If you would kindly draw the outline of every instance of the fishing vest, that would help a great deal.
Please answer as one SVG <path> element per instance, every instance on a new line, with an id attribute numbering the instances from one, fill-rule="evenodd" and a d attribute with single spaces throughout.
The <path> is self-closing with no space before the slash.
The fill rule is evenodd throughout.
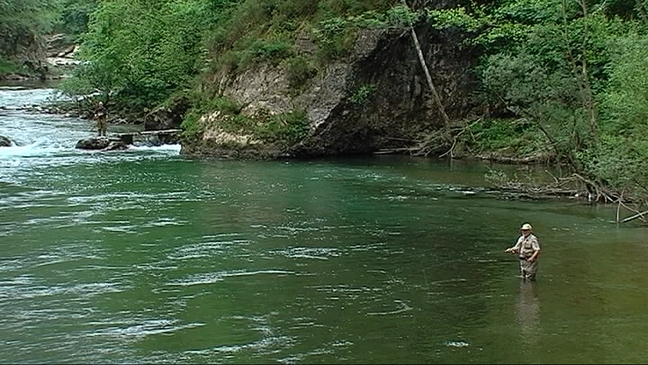
<path id="1" fill-rule="evenodd" d="M 532 234 L 530 234 L 526 237 L 521 236 L 519 244 L 519 257 L 522 258 L 527 259 L 531 257 L 535 251 L 534 246 L 534 242 L 537 248 L 537 238 Z"/>

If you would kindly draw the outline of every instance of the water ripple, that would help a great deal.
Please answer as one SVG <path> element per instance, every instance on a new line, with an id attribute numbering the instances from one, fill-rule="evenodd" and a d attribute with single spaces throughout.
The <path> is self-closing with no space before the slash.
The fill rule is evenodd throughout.
<path id="1" fill-rule="evenodd" d="M 332 257 L 339 257 L 342 255 L 341 250 L 336 248 L 314 247 L 291 247 L 286 249 L 278 250 L 274 250 L 270 251 L 270 255 L 279 255 L 284 256 L 290 258 L 302 258 L 323 260 L 327 260 Z"/>
<path id="2" fill-rule="evenodd" d="M 236 277 L 260 275 L 277 275 L 282 276 L 295 274 L 295 272 L 283 270 L 237 270 L 233 271 L 224 271 L 212 273 L 208 273 L 193 275 L 186 279 L 172 281 L 166 285 L 173 286 L 187 286 L 211 284 L 224 280 L 230 277 Z"/>
<path id="3" fill-rule="evenodd" d="M 88 297 L 103 294 L 120 292 L 124 290 L 123 285 L 108 282 L 104 283 L 95 283 L 79 284 L 68 286 L 37 285 L 33 286 L 15 285 L 5 282 L 0 282 L 3 289 L 0 293 L 0 300 L 16 300 L 40 298 L 51 297 L 63 295 L 71 295 Z"/>
<path id="4" fill-rule="evenodd" d="M 229 239 L 231 240 L 213 241 L 201 242 L 193 244 L 184 245 L 176 249 L 166 256 L 171 260 L 183 260 L 208 257 L 220 256 L 227 252 L 239 248 L 237 249 L 250 245 L 251 241 L 246 239 Z M 229 237 L 239 236 L 235 234 Z"/>
<path id="5" fill-rule="evenodd" d="M 129 338 L 132 340 L 138 340 L 147 336 L 161 334 L 167 334 L 182 330 L 200 327 L 204 326 L 204 323 L 191 323 L 179 325 L 178 320 L 160 319 L 150 319 L 135 323 L 131 323 L 136 320 L 131 320 L 131 322 L 125 326 L 115 326 L 104 328 L 94 330 L 86 335 L 90 337 L 108 337 Z M 90 322 L 91 325 L 105 325 L 105 323 Z"/>

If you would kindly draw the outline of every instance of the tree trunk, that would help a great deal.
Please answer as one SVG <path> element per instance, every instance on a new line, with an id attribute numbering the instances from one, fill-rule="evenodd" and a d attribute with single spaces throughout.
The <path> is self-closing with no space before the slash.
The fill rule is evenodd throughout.
<path id="1" fill-rule="evenodd" d="M 410 30 L 415 46 L 420 64 L 424 71 L 428 85 L 433 95 L 434 100 L 443 119 L 445 127 L 449 124 L 449 118 L 446 113 L 443 105 L 439 95 L 435 87 L 430 74 L 422 51 L 420 45 L 417 35 L 414 29 L 413 25 L 410 24 Z M 407 7 L 405 0 L 402 0 L 403 5 Z"/>
<path id="2" fill-rule="evenodd" d="M 587 21 L 584 21 L 584 29 L 585 37 L 583 37 L 582 54 L 583 52 L 582 67 L 582 80 L 584 92 L 584 104 L 585 108 L 588 113 L 590 121 L 590 127 L 592 135 L 596 142 L 598 142 L 598 126 L 596 112 L 593 95 L 591 89 L 588 72 L 587 63 L 585 55 L 585 50 L 588 33 Z M 581 0 L 580 2 L 583 12 L 584 19 L 587 20 L 588 17 L 588 9 L 585 0 Z"/>
<path id="3" fill-rule="evenodd" d="M 596 143 L 598 143 L 598 131 L 596 111 L 588 75 L 587 63 L 585 57 L 585 50 L 588 33 L 588 29 L 585 21 L 582 51 L 582 63 L 580 71 L 569 43 L 566 11 L 567 11 L 567 0 L 562 1 L 563 32 L 563 36 L 569 59 L 573 73 L 578 83 L 581 94 L 581 101 L 583 109 L 587 114 L 589 118 L 591 136 Z M 588 17 L 587 5 L 584 0 L 580 0 L 579 3 L 583 12 L 583 17 L 586 21 Z"/>

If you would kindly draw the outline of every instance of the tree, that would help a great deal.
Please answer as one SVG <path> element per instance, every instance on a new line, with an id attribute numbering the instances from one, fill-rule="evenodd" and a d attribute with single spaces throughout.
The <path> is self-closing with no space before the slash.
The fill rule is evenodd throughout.
<path id="1" fill-rule="evenodd" d="M 99 4 L 99 0 L 59 0 L 61 3 L 61 15 L 55 27 L 56 31 L 68 34 L 74 37 L 78 37 L 88 30 L 88 24 L 91 14 L 95 11 Z"/>
<path id="2" fill-rule="evenodd" d="M 560 160 L 569 162 L 572 172 L 576 173 L 596 198 L 617 201 L 626 193 L 643 191 L 642 183 L 648 176 L 648 167 L 642 162 L 648 158 L 648 145 L 645 138 L 647 110 L 646 103 L 648 80 L 643 75 L 648 73 L 645 67 L 646 28 L 645 5 L 642 0 L 632 4 L 620 1 L 506 0 L 500 2 L 449 10 L 429 11 L 435 27 L 458 26 L 476 34 L 472 42 L 483 47 L 484 53 L 480 67 L 476 70 L 480 81 L 480 94 L 496 114 L 512 116 L 526 122 L 527 128 L 535 128 L 542 133 Z"/>
<path id="3" fill-rule="evenodd" d="M 91 17 L 89 30 L 84 39 L 81 55 L 88 63 L 77 76 L 87 78 L 96 88 L 106 95 L 112 95 L 131 107 L 142 109 L 162 101 L 176 90 L 187 86 L 193 77 L 199 73 L 206 60 L 206 51 L 203 41 L 204 33 L 211 25 L 209 17 L 216 1 L 201 0 L 105 0 Z"/>

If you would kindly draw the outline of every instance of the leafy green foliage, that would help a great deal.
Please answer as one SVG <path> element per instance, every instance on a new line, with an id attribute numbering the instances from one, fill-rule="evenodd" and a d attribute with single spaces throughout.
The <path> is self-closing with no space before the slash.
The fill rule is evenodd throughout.
<path id="1" fill-rule="evenodd" d="M 609 83 L 605 93 L 600 95 L 602 128 L 605 133 L 630 137 L 644 137 L 648 128 L 648 65 L 646 61 L 648 57 L 648 36 L 633 34 L 615 40 L 614 44 L 609 45 L 617 51 L 608 68 L 610 75 Z"/>
<path id="2" fill-rule="evenodd" d="M 334 18 L 320 22 L 318 28 L 313 29 L 312 34 L 319 47 L 316 55 L 325 62 L 329 60 L 339 59 L 347 56 L 355 41 L 356 34 L 355 29 L 346 26 L 346 23 L 341 18 Z"/>
<path id="3" fill-rule="evenodd" d="M 510 156 L 528 156 L 543 150 L 548 145 L 546 139 L 536 127 L 530 124 L 523 119 L 514 120 L 504 119 L 486 119 L 478 123 L 474 123 L 468 128 L 467 133 L 466 143 L 470 149 L 477 153 L 490 152 L 495 152 Z"/>
<path id="4" fill-rule="evenodd" d="M 357 15 L 352 15 L 344 17 L 340 16 L 331 17 L 321 21 L 313 28 L 311 32 L 314 38 L 320 47 L 319 56 L 325 60 L 342 58 L 348 54 L 355 40 L 355 36 L 360 29 L 378 29 L 401 28 L 408 26 L 416 22 L 419 18 L 418 14 L 414 12 L 407 7 L 398 5 L 381 12 L 373 10 L 364 12 Z"/>
<path id="5" fill-rule="evenodd" d="M 464 7 L 459 7 L 457 8 L 443 10 L 431 9 L 427 11 L 427 15 L 433 27 L 441 29 L 454 27 L 464 29 L 468 31 L 476 31 L 485 25 L 484 23 L 485 19 L 476 17 L 469 15 Z"/>
<path id="6" fill-rule="evenodd" d="M 349 98 L 352 103 L 358 105 L 362 105 L 368 102 L 375 91 L 375 85 L 371 84 L 367 84 L 361 86 L 354 91 Z"/>
<path id="7" fill-rule="evenodd" d="M 255 63 L 256 62 L 261 62 L 268 61 L 275 64 L 292 54 L 292 46 L 288 41 L 280 39 L 275 39 L 273 40 L 256 40 L 242 53 L 241 64 L 240 66 L 245 67 Z"/>
<path id="8" fill-rule="evenodd" d="M 588 133 L 587 121 L 580 105 L 578 86 L 564 68 L 551 68 L 542 66 L 542 60 L 532 55 L 524 54 L 513 56 L 499 54 L 489 57 L 486 61 L 481 73 L 486 95 L 491 99 L 493 104 L 501 103 L 516 115 L 525 119 L 528 123 L 536 125 L 549 141 L 555 152 L 572 158 L 571 151 L 580 149 L 592 137 Z"/>
<path id="9" fill-rule="evenodd" d="M 302 110 L 297 110 L 288 113 L 270 116 L 262 123 L 257 123 L 253 129 L 253 133 L 261 139 L 271 143 L 277 143 L 289 146 L 296 143 L 302 139 L 310 129 L 306 111 Z"/>
<path id="10" fill-rule="evenodd" d="M 471 148 L 494 151 L 513 150 L 522 155 L 540 151 L 548 146 L 562 159 L 567 159 L 576 172 L 611 189 L 648 193 L 641 183 L 648 177 L 648 167 L 644 162 L 648 156 L 647 142 L 648 122 L 648 69 L 645 61 L 648 57 L 647 24 L 644 2 L 636 2 L 633 6 L 619 1 L 506 0 L 495 3 L 451 9 L 427 11 L 432 26 L 438 29 L 456 27 L 473 33 L 472 44 L 482 47 L 483 55 L 480 65 L 475 70 L 479 80 L 479 95 L 495 116 L 507 116 L 523 122 L 524 130 L 508 128 L 514 124 L 484 122 L 473 125 L 463 136 L 464 143 Z M 519 143 L 532 140 L 523 136 L 534 130 L 542 143 Z"/>
<path id="11" fill-rule="evenodd" d="M 2 0 L 0 3 L 0 31 L 3 33 L 12 29 L 27 29 L 36 33 L 44 33 L 50 31 L 59 16 L 61 8 L 59 0 Z"/>
<path id="12" fill-rule="evenodd" d="M 206 1 L 196 0 L 183 1 L 179 0 L 155 0 L 149 1 L 111 0 L 103 2 L 92 17 L 81 54 L 89 63 L 77 76 L 85 78 L 100 91 L 132 107 L 141 109 L 159 103 L 176 90 L 188 86 L 193 78 L 202 69 L 206 55 L 202 42 L 202 33 L 210 22 L 205 17 Z"/>
<path id="13" fill-rule="evenodd" d="M 626 189 L 639 188 L 643 193 L 647 193 L 645 183 L 648 179 L 648 66 L 646 62 L 648 55 L 648 36 L 635 33 L 615 39 L 609 46 L 615 52 L 608 69 L 610 76 L 608 86 L 599 98 L 601 109 L 600 115 L 602 136 L 600 146 L 584 152 L 582 159 L 594 175 L 611 185 Z"/>
<path id="14" fill-rule="evenodd" d="M 315 75 L 316 63 L 311 56 L 297 55 L 294 46 L 295 33 L 314 34 L 319 47 L 316 56 L 324 60 L 343 57 L 354 44 L 356 31 L 361 28 L 400 26 L 414 22 L 418 16 L 394 0 L 361 1 L 357 0 L 318 0 L 306 2 L 293 0 L 111 0 L 84 3 L 79 0 L 58 0 L 65 5 L 61 27 L 82 32 L 87 27 L 80 56 L 86 62 L 75 75 L 110 99 L 134 109 L 150 108 L 178 90 L 192 86 L 197 78 L 221 71 L 232 73 L 242 71 L 259 62 L 268 62 L 276 65 L 284 61 L 289 68 L 291 88 L 297 89 Z"/>
<path id="15" fill-rule="evenodd" d="M 92 94 L 95 90 L 90 82 L 86 78 L 76 77 L 68 78 L 63 80 L 57 85 L 57 89 L 59 93 L 68 98 L 76 99 L 80 100 L 86 96 Z"/>
<path id="16" fill-rule="evenodd" d="M 582 152 L 580 156 L 586 167 L 597 180 L 608 186 L 638 197 L 646 197 L 648 193 L 648 186 L 646 183 L 648 176 L 648 142 L 645 138 L 635 139 L 623 136 L 605 135 L 601 137 L 601 144 L 597 148 Z"/>
<path id="17" fill-rule="evenodd" d="M 0 59 L 0 74 L 5 74 L 23 71 L 23 68 L 19 65 L 14 62 L 8 61 L 1 58 Z"/>
<path id="18" fill-rule="evenodd" d="M 61 0 L 61 12 L 60 17 L 55 26 L 55 31 L 65 33 L 77 37 L 88 31 L 88 25 L 90 18 L 90 16 L 96 9 L 100 0 Z"/>

